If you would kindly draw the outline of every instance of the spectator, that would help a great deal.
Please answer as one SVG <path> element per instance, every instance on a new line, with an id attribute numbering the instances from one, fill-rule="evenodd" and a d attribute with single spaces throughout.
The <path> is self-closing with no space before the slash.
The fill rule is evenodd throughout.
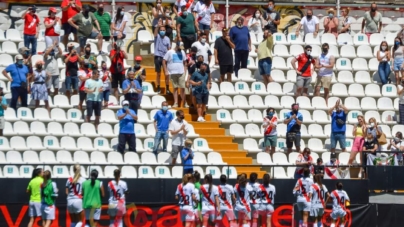
<path id="1" fill-rule="evenodd" d="M 172 163 L 170 164 L 174 165 L 176 162 L 179 153 L 183 150 L 185 141 L 187 138 L 187 134 L 189 130 L 188 127 L 188 122 L 183 118 L 185 118 L 184 113 L 182 110 L 178 110 L 176 113 L 177 118 L 172 121 L 171 122 L 169 126 L 169 132 L 171 133 L 172 137 L 172 150 L 171 155 Z"/>
<path id="2" fill-rule="evenodd" d="M 260 34 L 262 34 L 264 25 L 265 24 L 267 23 L 264 18 L 261 14 L 261 11 L 258 9 L 257 8 L 254 14 L 250 19 L 248 22 L 248 27 L 250 32 L 254 33 L 256 37 L 254 38 L 258 38 L 257 36 Z"/>
<path id="3" fill-rule="evenodd" d="M 186 82 L 186 88 L 190 88 L 191 90 L 190 94 L 189 94 L 192 101 L 192 108 L 195 108 L 196 104 L 196 101 L 194 95 L 193 96 L 194 89 L 190 83 L 190 80 L 192 75 L 195 71 L 199 71 L 200 68 L 203 63 L 204 65 L 204 59 L 203 55 L 200 55 L 196 57 L 195 52 L 196 54 L 196 50 L 192 51 L 193 48 L 197 48 L 192 46 L 191 51 L 193 54 L 188 60 L 188 76 Z M 211 76 L 210 72 L 211 73 L 209 65 L 207 65 L 206 72 L 209 76 Z"/>
<path id="4" fill-rule="evenodd" d="M 162 109 L 156 112 L 153 118 L 154 118 L 154 125 L 156 132 L 156 134 L 154 140 L 154 144 L 153 153 L 157 156 L 158 149 L 160 145 L 161 140 L 163 140 L 163 151 L 167 153 L 167 146 L 169 134 L 168 133 L 169 125 L 173 119 L 173 114 L 169 111 L 168 110 L 168 104 L 166 101 L 162 102 Z"/>
<path id="5" fill-rule="evenodd" d="M 59 72 L 58 63 L 58 59 L 62 57 L 62 50 L 57 42 L 54 42 L 54 44 L 46 49 L 44 56 L 45 68 L 46 72 L 50 75 L 51 75 L 51 78 L 49 79 L 47 84 L 48 94 L 52 94 L 50 92 L 52 85 L 54 89 L 54 91 L 53 96 L 54 94 L 54 96 L 58 94 L 59 88 L 59 76 L 60 76 Z M 54 50 L 57 49 L 57 51 Z"/>
<path id="6" fill-rule="evenodd" d="M 169 40 L 173 40 L 174 38 L 173 34 L 173 30 L 176 30 L 176 27 L 174 22 L 171 16 L 171 12 L 169 7 L 165 7 L 167 8 L 164 8 L 165 13 L 163 19 L 163 24 L 166 28 L 166 35 L 171 39 Z"/>
<path id="7" fill-rule="evenodd" d="M 308 89 L 310 85 L 312 78 L 312 70 L 311 66 L 312 64 L 314 69 L 316 60 L 311 56 L 312 47 L 310 45 L 306 45 L 305 48 L 305 53 L 303 53 L 299 55 L 291 60 L 291 64 L 292 66 L 296 72 L 296 87 L 297 87 L 296 91 L 295 98 L 302 95 L 304 96 L 308 96 Z M 298 63 L 298 67 L 296 69 L 296 62 Z"/>
<path id="8" fill-rule="evenodd" d="M 336 166 L 340 165 L 339 160 L 337 158 L 337 154 L 333 152 L 331 154 L 330 152 L 330 157 L 329 161 L 325 164 L 325 166 L 332 167 L 336 167 Z"/>
<path id="9" fill-rule="evenodd" d="M 206 71 L 208 66 L 206 63 L 202 63 L 200 67 L 199 71 L 195 71 L 192 75 L 190 79 L 190 84 L 194 87 L 193 94 L 196 100 L 198 117 L 198 122 L 205 122 L 204 115 L 206 111 L 206 106 L 208 103 L 209 95 L 209 91 L 211 87 L 211 78 L 207 72 Z"/>
<path id="10" fill-rule="evenodd" d="M 184 44 L 181 42 L 177 42 L 176 48 L 168 51 L 165 56 L 163 60 L 163 65 L 166 77 L 170 77 L 174 89 L 173 91 L 174 103 L 173 107 L 175 108 L 181 106 L 178 100 L 178 92 L 180 93 L 181 99 L 184 103 L 183 107 L 187 108 L 188 107 L 186 103 L 185 96 L 185 80 L 186 60 L 186 56 L 184 50 Z"/>
<path id="11" fill-rule="evenodd" d="M 400 131 L 396 132 L 396 133 L 394 138 L 390 140 L 390 142 L 387 147 L 387 150 L 389 150 L 393 152 L 399 152 L 404 151 L 404 145 L 403 136 L 401 132 Z M 397 158 L 397 160 L 400 166 L 404 165 L 403 164 L 403 153 L 394 153 L 394 154 Z"/>
<path id="12" fill-rule="evenodd" d="M 230 33 L 229 34 L 232 41 L 233 41 L 235 45 L 234 52 L 235 57 L 234 61 L 235 61 L 234 69 L 236 77 L 238 77 L 238 70 L 241 68 L 247 68 L 248 57 L 249 53 L 251 50 L 251 41 L 250 34 L 247 27 L 243 25 L 244 21 L 243 17 L 238 17 L 236 22 L 236 26 L 234 26 L 230 29 Z"/>
<path id="13" fill-rule="evenodd" d="M 87 112 L 86 121 L 90 122 L 92 116 L 94 111 L 95 119 L 95 128 L 98 129 L 99 120 L 101 115 L 102 103 L 103 85 L 102 80 L 99 79 L 99 72 L 98 70 L 94 70 L 93 72 L 92 70 L 92 78 L 85 81 L 85 91 L 87 94 L 86 104 L 87 108 Z"/>
<path id="14" fill-rule="evenodd" d="M 156 0 L 156 6 L 152 8 L 153 21 L 152 22 L 152 30 L 154 31 L 157 26 L 158 28 L 158 21 L 164 14 L 164 9 L 162 5 L 162 0 Z"/>
<path id="15" fill-rule="evenodd" d="M 300 134 L 301 125 L 303 121 L 303 116 L 299 111 L 299 106 L 296 102 L 295 104 L 292 104 L 291 109 L 292 107 L 292 111 L 288 112 L 285 117 L 284 124 L 287 124 L 286 142 L 287 144 L 287 151 L 288 155 L 292 150 L 293 144 L 295 145 L 297 153 L 298 152 L 300 152 L 300 148 L 301 132 Z"/>
<path id="16" fill-rule="evenodd" d="M 92 75 L 92 71 L 89 67 L 89 65 L 90 64 L 82 62 L 84 63 L 80 63 L 80 68 L 78 72 L 79 88 L 79 101 L 78 108 L 79 110 L 83 110 L 82 106 L 84 101 L 86 101 L 87 97 L 87 94 L 85 90 L 85 84 L 87 80 L 91 79 Z"/>
<path id="17" fill-rule="evenodd" d="M 329 47 L 328 43 L 323 43 L 322 46 L 322 52 L 315 63 L 317 68 L 319 69 L 318 75 L 316 79 L 315 92 L 315 96 L 320 96 L 320 90 L 322 86 L 324 89 L 324 98 L 326 102 L 328 105 L 329 91 L 331 84 L 335 62 L 335 58 L 329 51 Z"/>
<path id="18" fill-rule="evenodd" d="M 31 44 L 31 53 L 32 55 L 36 55 L 37 41 L 39 30 L 38 28 L 40 20 L 36 13 L 37 7 L 34 5 L 30 7 L 22 14 L 21 18 L 24 20 L 24 46 L 29 49 Z"/>
<path id="19" fill-rule="evenodd" d="M 382 85 L 386 84 L 391 81 L 390 79 L 390 75 L 391 71 L 389 61 L 390 63 L 391 57 L 391 55 L 389 51 L 388 50 L 388 45 L 386 41 L 382 41 L 379 49 L 377 52 L 377 60 L 379 61 L 378 72 Z"/>
<path id="20" fill-rule="evenodd" d="M 277 26 L 280 24 L 280 13 L 274 10 L 275 6 L 275 4 L 274 0 L 269 0 L 267 9 L 265 9 L 264 18 L 266 20 L 266 24 L 264 28 L 267 29 L 273 34 L 278 32 Z"/>
<path id="21" fill-rule="evenodd" d="M 220 82 L 223 82 L 225 79 L 225 74 L 227 77 L 227 81 L 230 82 L 232 81 L 232 74 L 234 70 L 233 67 L 233 49 L 235 49 L 235 46 L 232 41 L 230 37 L 228 31 L 230 31 L 226 28 L 222 28 L 222 37 L 215 40 L 214 50 L 215 62 L 216 65 L 219 65 L 221 78 L 220 77 Z"/>
<path id="22" fill-rule="evenodd" d="M 212 53 L 210 49 L 209 43 L 207 38 L 209 35 L 204 34 L 206 33 L 201 32 L 199 35 L 199 40 L 193 43 L 192 46 L 193 47 L 197 47 L 196 57 L 197 56 L 202 55 L 205 63 L 209 64 L 211 60 Z"/>
<path id="23" fill-rule="evenodd" d="M 124 79 L 123 85 L 122 87 L 125 98 L 129 103 L 129 107 L 137 114 L 138 114 L 138 108 L 140 103 L 139 101 L 139 97 L 142 92 L 143 92 L 138 80 L 135 79 L 135 72 L 131 71 L 129 71 L 128 73 L 128 77 L 125 81 Z"/>
<path id="24" fill-rule="evenodd" d="M 183 174 L 193 174 L 193 163 L 194 153 L 192 149 L 192 141 L 188 139 L 185 142 L 185 147 L 182 149 L 181 154 L 181 158 L 183 165 Z"/>
<path id="25" fill-rule="evenodd" d="M 111 81 L 112 81 L 111 77 L 111 73 L 108 71 L 107 66 L 105 61 L 102 61 L 101 64 L 100 77 L 102 78 L 103 84 L 103 100 L 104 104 L 103 107 L 106 108 L 108 107 L 110 91 L 111 89 Z"/>
<path id="26" fill-rule="evenodd" d="M 91 52 L 91 46 L 90 44 L 86 44 L 85 46 L 84 53 L 79 60 L 84 64 L 87 64 L 89 69 L 93 70 L 98 67 L 97 66 L 98 64 L 97 59 Z"/>
<path id="27" fill-rule="evenodd" d="M 111 26 L 113 33 L 114 41 L 119 43 L 119 47 L 120 45 L 121 47 L 121 43 L 126 37 L 126 32 L 125 30 L 126 24 L 129 20 L 129 18 L 125 15 L 124 8 L 122 7 L 118 7 L 117 12 L 114 18 L 113 19 Z M 118 42 L 119 39 L 120 41 L 121 42 Z"/>
<path id="28" fill-rule="evenodd" d="M 376 153 L 380 150 L 379 148 L 379 144 L 377 138 L 371 133 L 367 133 L 366 139 L 364 143 L 362 151 L 367 152 L 363 156 L 362 164 L 366 163 L 366 165 L 373 165 L 373 161 L 376 157 Z M 364 173 L 361 177 L 366 178 L 366 170 L 365 168 Z"/>
<path id="29" fill-rule="evenodd" d="M 136 114 L 133 110 L 129 108 L 129 103 L 126 99 L 122 103 L 122 109 L 118 110 L 117 115 L 117 117 L 119 121 L 119 129 L 118 146 L 117 151 L 121 153 L 123 155 L 125 150 L 125 146 L 127 143 L 129 147 L 129 151 L 137 152 L 136 147 L 135 122 L 139 119 L 138 118 Z"/>
<path id="30" fill-rule="evenodd" d="M 395 76 L 396 80 L 396 84 L 397 86 L 402 83 L 400 81 L 402 80 L 401 77 L 404 76 L 404 48 L 401 38 L 397 37 L 396 36 L 394 43 L 394 45 L 392 51 L 391 56 L 393 56 L 392 61 L 392 65 L 391 63 Z M 401 75 L 400 77 L 400 73 L 401 71 Z"/>
<path id="31" fill-rule="evenodd" d="M 399 37 L 402 41 L 404 38 L 404 24 L 402 27 L 402 30 L 397 33 L 397 37 Z"/>
<path id="32" fill-rule="evenodd" d="M 36 68 L 33 72 L 34 76 L 34 82 L 32 86 L 31 95 L 31 99 L 36 101 L 35 102 L 35 108 L 39 108 L 40 100 L 43 100 L 45 103 L 45 107 L 48 111 L 50 116 L 50 109 L 48 100 L 47 83 L 51 76 L 49 73 L 47 73 L 43 67 L 44 63 L 43 61 L 37 61 L 35 64 Z"/>
<path id="33" fill-rule="evenodd" d="M 265 86 L 269 83 L 274 81 L 272 77 L 271 78 L 272 58 L 272 50 L 274 45 L 272 33 L 268 30 L 265 30 L 263 36 L 263 41 L 259 44 L 257 49 L 256 50 L 258 58 L 258 64 L 260 75 L 262 75 Z"/>
<path id="34" fill-rule="evenodd" d="M 63 0 L 61 5 L 62 11 L 62 27 L 64 31 L 63 42 L 65 47 L 67 48 L 69 34 L 73 33 L 74 37 L 74 42 L 78 42 L 77 35 L 77 31 L 76 27 L 71 26 L 68 22 L 69 19 L 72 18 L 82 10 L 82 4 L 80 0 Z"/>
<path id="35" fill-rule="evenodd" d="M 3 89 L 4 88 L 0 87 L 0 136 L 3 136 L 3 130 L 5 126 L 5 121 L 4 114 L 8 107 L 7 100 L 4 96 Z"/>
<path id="36" fill-rule="evenodd" d="M 274 154 L 277 144 L 277 126 L 278 120 L 276 115 L 275 117 L 275 109 L 270 107 L 266 111 L 267 115 L 263 120 L 262 128 L 265 128 L 264 135 L 264 141 L 265 151 L 270 154 L 272 159 L 273 152 Z"/>
<path id="37" fill-rule="evenodd" d="M 191 12 L 189 14 L 185 6 L 181 6 L 182 14 L 177 18 L 176 25 L 178 42 L 179 41 L 184 43 L 185 50 L 187 50 L 192 47 L 191 46 L 196 40 L 195 34 L 198 32 L 198 23 L 195 19 Z"/>
<path id="38" fill-rule="evenodd" d="M 112 49 L 110 53 L 111 65 L 109 70 L 110 70 L 112 77 L 112 83 L 111 83 L 114 94 L 116 100 L 119 100 L 119 97 L 118 86 L 122 88 L 122 84 L 125 78 L 125 69 L 123 65 L 124 58 L 125 59 L 127 59 L 127 55 L 125 51 L 121 49 L 122 48 L 115 43 L 113 44 L 115 49 Z"/>
<path id="39" fill-rule="evenodd" d="M 350 34 L 350 26 L 352 22 L 351 21 L 348 15 L 349 13 L 349 8 L 345 8 L 341 10 L 341 15 L 340 20 L 338 26 L 339 24 L 338 33 L 341 34 L 346 33 Z"/>
<path id="40" fill-rule="evenodd" d="M 339 20 L 335 13 L 334 9 L 332 9 L 332 8 L 327 11 L 328 16 L 326 17 L 325 18 L 323 22 L 324 28 L 324 33 L 329 33 L 335 35 L 337 39 L 338 33 Z"/>
<path id="41" fill-rule="evenodd" d="M 73 95 L 77 94 L 78 82 L 78 66 L 79 58 L 73 44 L 69 42 L 68 47 L 68 54 L 65 55 L 65 59 L 64 61 L 66 65 L 66 74 L 65 85 L 66 89 L 65 93 L 69 100 L 70 98 L 70 93 L 72 88 L 73 90 Z"/>
<path id="42" fill-rule="evenodd" d="M 58 51 L 57 45 L 58 46 L 60 41 L 59 34 L 62 28 L 61 21 L 60 17 L 56 17 L 57 9 L 53 7 L 52 7 L 50 8 L 49 9 L 48 15 L 49 16 L 44 19 L 45 31 L 45 38 L 46 48 L 50 48 L 49 47 L 54 45 L 55 41 L 57 44 L 55 47 L 55 51 Z"/>
<path id="43" fill-rule="evenodd" d="M 334 153 L 338 142 L 343 152 L 347 151 L 346 150 L 346 125 L 348 110 L 345 106 L 341 104 L 340 100 L 338 100 L 332 108 L 328 111 L 331 118 L 331 152 Z"/>
<path id="44" fill-rule="evenodd" d="M 300 179 L 302 176 L 303 178 L 303 171 L 305 167 L 306 167 L 310 168 L 313 163 L 314 165 L 314 161 L 310 154 L 311 154 L 311 150 L 310 149 L 306 147 L 301 154 L 298 155 L 296 160 L 295 162 L 296 166 L 297 166 L 295 170 L 294 179 Z"/>
<path id="45" fill-rule="evenodd" d="M 353 131 L 352 133 L 354 138 L 353 145 L 351 149 L 351 152 L 349 160 L 348 165 L 351 165 L 355 159 L 356 156 L 359 151 L 360 153 L 360 160 L 362 160 L 362 152 L 361 152 L 363 147 L 364 139 L 366 132 L 366 124 L 364 119 L 362 115 L 358 115 L 357 118 L 358 122 L 359 123 L 354 125 Z"/>
<path id="46" fill-rule="evenodd" d="M 23 107 L 27 107 L 27 98 L 28 94 L 27 87 L 27 78 L 29 71 L 29 70 L 27 66 L 23 64 L 23 59 L 22 55 L 18 54 L 15 58 L 16 62 L 15 64 L 12 64 L 6 67 L 2 72 L 5 77 L 11 82 L 11 93 L 12 97 L 11 100 L 10 107 L 17 111 L 17 102 L 20 97 L 20 99 L 22 108 Z M 10 73 L 11 77 L 7 74 L 8 73 Z"/>
<path id="47" fill-rule="evenodd" d="M 300 23 L 297 28 L 295 34 L 297 36 L 300 34 L 300 30 L 303 26 L 304 34 L 305 35 L 303 39 L 304 41 L 307 34 L 312 33 L 315 38 L 318 34 L 319 28 L 319 21 L 317 17 L 313 15 L 313 11 L 312 9 L 308 9 L 306 13 L 306 16 L 301 19 Z"/>
<path id="48" fill-rule="evenodd" d="M 381 13 L 377 11 L 377 5 L 374 3 L 372 3 L 370 8 L 370 12 L 366 12 L 364 15 L 362 22 L 362 26 L 361 33 L 367 34 L 369 41 L 370 39 L 371 34 L 376 33 L 380 33 L 380 32 L 382 28 L 382 17 Z"/>
<path id="49" fill-rule="evenodd" d="M 169 38 L 166 35 L 166 29 L 161 22 L 159 26 L 155 28 L 154 33 L 154 38 L 155 36 L 154 43 L 154 62 L 155 66 L 156 78 L 157 93 L 161 93 L 160 85 L 160 81 L 161 71 L 163 59 L 165 55 L 170 48 L 171 43 Z M 169 94 L 169 78 L 165 77 L 166 91 L 167 94 Z"/>
<path id="50" fill-rule="evenodd" d="M 399 124 L 404 125 L 404 80 L 402 80 L 401 83 L 401 89 L 400 86 L 397 86 L 397 93 L 399 100 Z"/>
<path id="51" fill-rule="evenodd" d="M 206 36 L 207 43 L 209 43 L 210 30 L 213 29 L 213 24 L 212 15 L 216 14 L 215 13 L 215 9 L 212 0 L 205 0 L 203 1 L 198 1 L 195 6 L 193 10 L 195 14 L 194 13 L 194 17 L 198 19 L 196 21 L 196 25 L 197 31 L 199 27 L 199 29 L 200 33 L 204 33 Z"/>
<path id="52" fill-rule="evenodd" d="M 370 124 L 367 127 L 367 134 L 370 133 L 373 135 L 373 138 L 377 139 L 381 137 L 383 133 L 382 128 L 379 126 L 374 117 L 371 117 L 368 122 Z M 384 144 L 379 144 L 382 145 Z"/>
<path id="53" fill-rule="evenodd" d="M 172 8 L 174 12 L 176 17 L 180 16 L 181 12 L 182 12 L 181 8 L 182 6 L 186 6 L 187 5 L 187 1 L 185 0 L 178 0 L 174 2 L 174 4 L 173 8 Z"/>
<path id="54" fill-rule="evenodd" d="M 127 72 L 131 71 L 135 72 L 135 79 L 139 81 L 140 86 L 142 86 L 142 81 L 141 76 L 146 76 L 146 72 L 145 68 L 141 66 L 142 60 L 143 60 L 141 56 L 139 55 L 135 57 L 135 65 L 127 70 L 129 71 Z"/>
<path id="55" fill-rule="evenodd" d="M 68 20 L 68 22 L 71 26 L 76 28 L 80 47 L 80 51 L 82 55 L 88 38 L 93 39 L 98 39 L 98 43 L 97 41 L 98 46 L 99 54 L 107 54 L 103 52 L 102 51 L 102 46 L 103 38 L 101 32 L 100 26 L 96 18 L 92 12 L 90 12 L 90 8 L 89 5 L 85 5 L 83 8 L 82 12 L 77 14 L 73 17 Z M 94 29 L 94 24 L 96 25 L 96 29 Z"/>
<path id="56" fill-rule="evenodd" d="M 322 158 L 318 158 L 317 160 L 317 164 L 314 167 L 314 174 L 317 175 L 315 174 L 320 174 L 322 178 L 324 174 L 324 167 L 323 160 Z"/>
<path id="57" fill-rule="evenodd" d="M 94 14 L 100 26 L 102 38 L 106 41 L 109 42 L 111 37 L 110 38 L 111 34 L 110 27 L 112 27 L 111 24 L 111 17 L 109 13 L 105 13 L 104 10 L 104 6 L 101 2 L 98 6 L 98 9 Z M 101 51 L 102 49 L 102 45 L 100 49 Z"/>

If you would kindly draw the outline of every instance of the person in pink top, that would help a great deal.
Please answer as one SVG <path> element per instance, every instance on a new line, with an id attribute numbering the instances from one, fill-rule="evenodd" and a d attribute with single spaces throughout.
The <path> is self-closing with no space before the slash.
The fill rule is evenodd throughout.
<path id="1" fill-rule="evenodd" d="M 72 32 L 74 35 L 74 41 L 77 42 L 77 29 L 73 27 L 68 23 L 68 19 L 72 18 L 73 17 L 78 13 L 80 12 L 82 8 L 82 4 L 80 0 L 62 0 L 61 9 L 62 7 L 62 21 L 61 19 L 62 25 L 62 29 L 64 30 L 64 34 L 63 41 L 65 48 L 67 45 L 68 41 L 68 37 Z"/>
<path id="2" fill-rule="evenodd" d="M 324 33 L 330 33 L 336 36 L 337 38 L 338 34 L 338 28 L 339 22 L 338 18 L 335 14 L 335 13 L 334 9 L 329 9 L 327 12 L 328 16 L 324 18 Z"/>
<path id="3" fill-rule="evenodd" d="M 57 10 L 53 7 L 51 7 L 50 9 L 49 7 L 48 17 L 44 18 L 45 30 L 45 38 L 46 48 L 50 47 L 50 46 L 54 45 L 55 41 L 57 44 L 55 50 L 57 53 L 57 46 L 59 43 L 59 33 L 61 29 L 61 19 L 58 17 L 56 17 Z"/>
<path id="4" fill-rule="evenodd" d="M 34 5 L 30 7 L 22 14 L 21 18 L 24 19 L 24 46 L 29 49 L 29 45 L 31 44 L 31 55 L 36 55 L 37 41 L 39 30 L 38 28 L 40 20 L 36 13 L 37 7 Z"/>

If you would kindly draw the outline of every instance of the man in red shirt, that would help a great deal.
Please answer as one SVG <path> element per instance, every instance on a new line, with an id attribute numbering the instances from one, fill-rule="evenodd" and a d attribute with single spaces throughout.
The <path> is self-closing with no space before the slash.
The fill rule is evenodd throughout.
<path id="1" fill-rule="evenodd" d="M 127 55 L 125 51 L 120 48 L 115 42 L 114 45 L 114 49 L 111 50 L 110 55 L 111 63 L 110 70 L 112 77 L 111 87 L 112 87 L 115 96 L 118 101 L 119 99 L 118 84 L 122 89 L 122 84 L 125 79 L 125 69 L 123 63 L 124 59 L 127 59 Z"/>
<path id="2" fill-rule="evenodd" d="M 22 14 L 21 18 L 24 19 L 24 46 L 30 49 L 29 45 L 31 44 L 31 54 L 34 55 L 36 54 L 37 42 L 38 35 L 39 31 L 38 27 L 40 22 L 39 18 L 36 14 L 36 9 L 37 9 L 35 5 L 34 5 L 30 7 Z"/>
<path id="3" fill-rule="evenodd" d="M 296 91 L 295 98 L 302 95 L 305 96 L 309 95 L 308 94 L 308 89 L 310 85 L 312 78 L 312 72 L 314 71 L 315 65 L 315 60 L 311 55 L 312 48 L 309 44 L 304 48 L 306 52 L 299 55 L 291 60 L 291 64 L 294 69 L 296 72 Z M 296 69 L 296 62 L 298 62 L 298 66 Z M 303 90 L 303 95 L 302 93 Z"/>
<path id="4" fill-rule="evenodd" d="M 66 48 L 68 41 L 68 37 L 72 32 L 74 35 L 74 41 L 77 42 L 77 29 L 73 27 L 68 23 L 68 19 L 72 18 L 73 17 L 78 13 L 80 12 L 82 8 L 82 4 L 80 0 L 63 0 L 61 5 L 62 11 L 62 27 L 64 31 L 64 35 L 63 40 L 64 45 Z"/>

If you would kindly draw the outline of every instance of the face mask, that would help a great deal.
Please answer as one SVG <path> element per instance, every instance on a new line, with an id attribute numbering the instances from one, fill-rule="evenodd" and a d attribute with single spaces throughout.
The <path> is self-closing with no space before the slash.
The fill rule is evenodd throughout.
<path id="1" fill-rule="evenodd" d="M 42 68 L 42 65 L 38 65 L 37 68 L 39 70 L 43 69 Z"/>
<path id="2" fill-rule="evenodd" d="M 331 13 L 329 15 L 330 18 L 333 18 L 334 15 Z"/>
<path id="3" fill-rule="evenodd" d="M 162 109 L 165 113 L 168 109 L 168 106 L 163 106 Z"/>
<path id="4" fill-rule="evenodd" d="M 306 55 L 310 55 L 311 53 L 311 51 L 306 51 Z"/>
<path id="5" fill-rule="evenodd" d="M 85 51 L 86 55 L 90 55 L 91 51 L 87 50 Z"/>
<path id="6" fill-rule="evenodd" d="M 136 63 L 134 67 L 135 70 L 139 70 L 141 67 L 139 63 Z"/>
<path id="7" fill-rule="evenodd" d="M 382 46 L 382 50 L 386 50 L 387 48 L 387 46 Z"/>
<path id="8" fill-rule="evenodd" d="M 84 16 L 85 15 L 88 15 L 89 11 L 87 10 L 83 11 Z"/>
<path id="9" fill-rule="evenodd" d="M 104 9 L 105 8 L 100 8 L 97 10 L 101 13 L 103 13 Z"/>
<path id="10" fill-rule="evenodd" d="M 395 41 L 395 45 L 398 45 L 396 46 L 400 45 L 400 42 L 399 41 Z"/>
<path id="11" fill-rule="evenodd" d="M 243 26 L 238 24 L 237 26 L 238 28 L 242 28 Z"/>
<path id="12" fill-rule="evenodd" d="M 273 7 L 269 6 L 268 9 L 268 10 L 272 11 Z"/>
<path id="13" fill-rule="evenodd" d="M 103 70 L 106 70 L 108 68 L 106 67 L 102 67 Z"/>
<path id="14" fill-rule="evenodd" d="M 17 60 L 17 64 L 20 66 L 24 65 L 23 64 L 23 60 Z"/>
<path id="15" fill-rule="evenodd" d="M 377 8 L 373 8 L 372 6 L 371 11 L 372 12 L 376 12 Z"/>
<path id="16" fill-rule="evenodd" d="M 370 139 L 366 139 L 366 142 L 370 142 L 369 143 L 373 141 Z"/>
<path id="17" fill-rule="evenodd" d="M 129 109 L 129 106 L 125 106 L 127 105 L 123 106 L 123 108 L 125 111 Z"/>
<path id="18" fill-rule="evenodd" d="M 328 53 L 328 48 L 324 48 L 322 49 L 323 53 Z"/>
<path id="19" fill-rule="evenodd" d="M 206 43 L 206 38 L 202 38 L 201 41 L 201 43 L 204 43 L 202 44 Z"/>
<path id="20" fill-rule="evenodd" d="M 159 7 L 162 5 L 159 3 L 156 5 Z"/>
<path id="21" fill-rule="evenodd" d="M 371 125 L 369 126 L 374 127 L 374 123 L 373 122 L 369 124 Z"/>
<path id="22" fill-rule="evenodd" d="M 170 13 L 166 13 L 166 17 L 170 17 Z"/>
<path id="23" fill-rule="evenodd" d="M 182 120 L 186 117 L 184 116 L 183 116 L 178 117 Z"/>
<path id="24" fill-rule="evenodd" d="M 183 17 L 184 16 L 187 16 L 188 12 L 186 11 L 182 12 Z"/>
<path id="25" fill-rule="evenodd" d="M 311 19 L 312 17 L 312 15 L 307 15 L 307 17 L 306 15 L 307 19 Z"/>
<path id="26" fill-rule="evenodd" d="M 31 11 L 33 14 L 36 13 L 36 10 L 31 10 Z"/>
<path id="27" fill-rule="evenodd" d="M 273 112 L 269 112 L 267 115 L 267 116 L 271 117 L 275 114 Z"/>
<path id="28" fill-rule="evenodd" d="M 298 113 L 298 109 L 293 109 L 293 113 L 296 113 L 294 114 Z"/>
<path id="29" fill-rule="evenodd" d="M 396 143 L 400 142 L 400 139 L 397 137 L 395 137 L 394 140 Z"/>
<path id="30" fill-rule="evenodd" d="M 258 18 L 259 18 L 260 14 L 255 14 L 255 17 Z"/>
<path id="31" fill-rule="evenodd" d="M 4 93 L 2 92 L 0 92 L 0 96 L 4 96 Z"/>
<path id="32" fill-rule="evenodd" d="M 308 155 L 304 155 L 304 158 L 307 159 L 308 159 Z"/>
<path id="33" fill-rule="evenodd" d="M 200 73 L 203 74 L 205 73 L 205 70 L 200 69 Z"/>
<path id="34" fill-rule="evenodd" d="M 160 36 L 164 36 L 165 35 L 165 31 L 159 31 Z"/>
<path id="35" fill-rule="evenodd" d="M 24 54 L 24 55 L 29 56 L 30 52 L 29 51 L 25 51 Z"/>
<path id="36" fill-rule="evenodd" d="M 190 149 L 192 148 L 192 145 L 187 145 L 187 148 Z"/>

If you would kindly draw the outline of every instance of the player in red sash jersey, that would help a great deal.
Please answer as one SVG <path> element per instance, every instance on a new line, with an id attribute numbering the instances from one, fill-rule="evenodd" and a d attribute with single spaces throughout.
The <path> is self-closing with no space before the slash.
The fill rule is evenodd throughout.
<path id="1" fill-rule="evenodd" d="M 271 184 L 270 183 L 270 175 L 268 174 L 264 174 L 263 179 L 263 184 L 260 184 L 259 187 L 258 195 L 259 199 L 259 214 L 263 216 L 266 216 L 266 227 L 271 227 L 271 218 L 274 211 L 274 199 L 276 192 L 275 186 Z M 265 227 L 265 223 L 262 223 L 262 226 Z"/>
<path id="2" fill-rule="evenodd" d="M 234 188 L 235 193 L 236 201 L 235 209 L 234 209 L 236 217 L 238 220 L 239 225 L 243 227 L 250 227 L 251 217 L 250 196 L 249 192 L 247 188 L 247 182 L 246 175 L 242 174 L 239 179 L 238 185 L 237 183 Z"/>
<path id="3" fill-rule="evenodd" d="M 212 184 L 213 181 L 211 173 L 204 176 L 204 184 L 200 186 L 200 190 L 202 205 L 202 216 L 203 218 L 202 223 L 202 227 L 215 226 L 215 224 L 216 216 L 220 214 L 220 209 L 219 194 L 217 186 L 216 186 Z"/>
<path id="4" fill-rule="evenodd" d="M 311 201 L 311 205 L 310 216 L 315 218 L 314 219 L 314 223 L 317 223 L 317 227 L 322 227 L 322 218 L 324 213 L 326 196 L 329 197 L 330 195 L 325 185 L 322 184 L 322 174 L 316 174 L 314 177 L 314 181 L 315 183 L 311 185 L 311 192 L 312 196 Z"/>
<path id="5" fill-rule="evenodd" d="M 334 190 L 328 198 L 326 202 L 327 203 L 332 200 L 333 204 L 332 213 L 331 212 L 332 223 L 329 227 L 335 227 L 335 224 L 338 218 L 340 218 L 340 227 L 344 227 L 345 220 L 346 216 L 346 205 L 350 205 L 349 204 L 350 199 L 348 195 L 343 189 L 343 185 L 341 182 L 337 182 L 336 185 L 336 190 Z"/>
<path id="6" fill-rule="evenodd" d="M 195 188 L 194 184 L 193 183 L 193 178 L 192 174 L 185 174 L 183 177 L 182 182 L 177 187 L 176 193 L 175 194 L 175 198 L 180 201 L 179 202 L 181 219 L 183 223 L 183 226 L 190 227 L 192 227 L 195 220 L 194 210 L 194 206 L 193 205 L 196 200 L 194 192 Z"/>
<path id="7" fill-rule="evenodd" d="M 308 176 L 310 176 L 310 172 L 309 168 L 305 167 L 303 170 L 303 177 L 302 177 L 297 181 L 295 186 L 293 190 L 293 194 L 297 197 L 297 204 L 299 212 L 302 212 L 303 222 L 303 223 L 302 227 L 307 227 L 308 225 L 307 224 L 309 213 L 311 209 L 311 204 L 310 200 L 311 196 L 310 190 L 312 183 L 313 185 L 313 180 Z"/>
<path id="8" fill-rule="evenodd" d="M 226 216 L 230 224 L 230 227 L 237 227 L 237 225 L 235 221 L 235 218 L 232 204 L 235 202 L 234 190 L 232 186 L 228 184 L 227 183 L 227 179 L 226 175 L 222 174 L 220 177 L 220 182 L 222 183 L 216 187 L 218 187 L 219 195 L 220 207 L 220 211 L 221 215 L 219 216 L 218 216 L 217 220 L 222 220 Z"/>

